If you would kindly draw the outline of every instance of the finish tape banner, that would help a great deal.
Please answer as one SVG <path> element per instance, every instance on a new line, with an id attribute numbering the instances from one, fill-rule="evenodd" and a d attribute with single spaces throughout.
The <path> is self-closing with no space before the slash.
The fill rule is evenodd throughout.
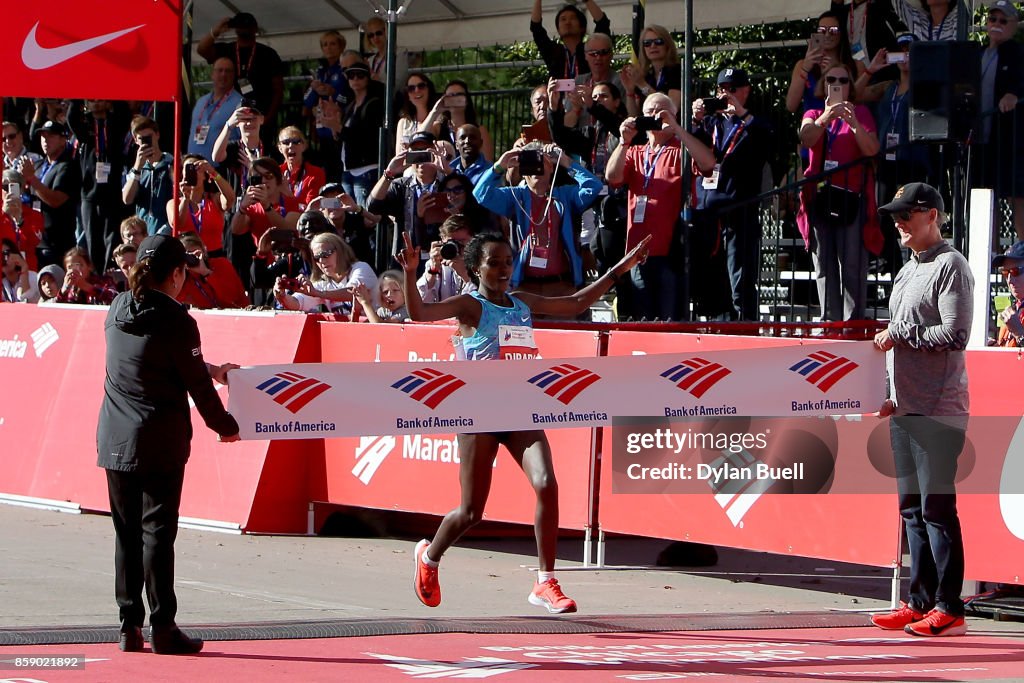
<path id="1" fill-rule="evenodd" d="M 230 374 L 229 408 L 240 424 L 242 439 L 298 439 L 407 434 L 493 432 L 611 425 L 613 417 L 815 416 L 870 413 L 878 409 L 885 397 L 884 354 L 865 341 L 712 352 L 564 359 L 512 360 L 489 362 L 288 364 L 242 368 Z"/>

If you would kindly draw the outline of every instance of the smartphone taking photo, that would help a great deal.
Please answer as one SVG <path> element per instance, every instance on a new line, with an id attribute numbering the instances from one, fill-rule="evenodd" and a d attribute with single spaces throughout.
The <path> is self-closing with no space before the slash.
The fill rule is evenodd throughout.
<path id="1" fill-rule="evenodd" d="M 842 91 L 842 84 L 832 84 L 828 86 L 826 102 L 827 105 L 831 105 L 841 103 L 844 99 Z"/>
<path id="2" fill-rule="evenodd" d="M 195 187 L 198 183 L 198 174 L 196 164 L 186 164 L 183 169 L 183 177 L 185 186 Z"/>
<path id="3" fill-rule="evenodd" d="M 406 161 L 410 164 L 415 164 L 428 163 L 433 161 L 433 153 L 429 150 L 411 150 L 406 153 Z"/>
<path id="4" fill-rule="evenodd" d="M 336 197 L 324 197 L 320 203 L 320 208 L 329 210 L 340 209 L 341 205 L 340 198 Z"/>
<path id="5" fill-rule="evenodd" d="M 897 52 L 888 52 L 886 55 L 886 64 L 895 64 L 906 63 L 908 54 L 904 52 L 899 51 Z"/>
<path id="6" fill-rule="evenodd" d="M 560 92 L 571 92 L 575 91 L 576 84 L 574 79 L 556 79 L 555 91 Z"/>
<path id="7" fill-rule="evenodd" d="M 726 100 L 715 97 L 706 97 L 702 99 L 705 115 L 713 115 L 718 112 L 722 111 L 728 107 L 728 101 Z"/>
<path id="8" fill-rule="evenodd" d="M 640 116 L 635 118 L 635 128 L 638 133 L 644 133 L 650 131 L 656 131 L 661 130 L 662 126 L 660 119 L 649 116 Z"/>

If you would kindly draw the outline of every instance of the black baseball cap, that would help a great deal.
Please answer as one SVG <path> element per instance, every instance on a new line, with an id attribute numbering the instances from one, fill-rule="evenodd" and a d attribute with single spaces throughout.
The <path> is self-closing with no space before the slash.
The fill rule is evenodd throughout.
<path id="1" fill-rule="evenodd" d="M 236 111 L 241 110 L 248 110 L 255 115 L 263 116 L 255 100 L 248 98 L 242 98 L 236 108 Z"/>
<path id="2" fill-rule="evenodd" d="M 418 131 L 411 136 L 409 143 L 410 150 L 415 145 L 420 144 L 424 144 L 432 148 L 436 141 L 436 137 L 428 131 Z"/>
<path id="3" fill-rule="evenodd" d="M 66 124 L 52 120 L 48 120 L 36 130 L 37 134 L 48 133 L 53 133 L 61 135 L 64 137 L 70 137 L 70 132 Z"/>
<path id="4" fill-rule="evenodd" d="M 918 208 L 933 209 L 944 212 L 944 202 L 938 191 L 933 187 L 925 183 L 916 182 L 906 184 L 897 190 L 892 201 L 878 208 L 880 214 L 891 214 Z"/>
<path id="5" fill-rule="evenodd" d="M 190 267 L 194 267 L 199 264 L 199 260 L 187 252 L 184 246 L 179 240 L 167 235 L 155 234 L 145 238 L 139 246 L 137 252 L 137 260 L 142 261 L 150 261 L 155 270 L 169 272 L 183 263 Z"/>
<path id="6" fill-rule="evenodd" d="M 993 258 L 992 263 L 993 268 L 1000 268 L 1008 259 L 1024 261 L 1024 241 L 1018 241 L 1010 246 L 1004 253 Z"/>
<path id="7" fill-rule="evenodd" d="M 355 62 L 349 66 L 344 69 L 346 75 L 349 74 L 359 72 L 366 74 L 368 76 L 370 73 L 370 67 L 364 62 Z"/>
<path id="8" fill-rule="evenodd" d="M 717 86 L 730 85 L 736 87 L 740 87 L 750 85 L 749 78 L 746 71 L 741 68 L 728 67 L 721 70 L 717 77 Z"/>

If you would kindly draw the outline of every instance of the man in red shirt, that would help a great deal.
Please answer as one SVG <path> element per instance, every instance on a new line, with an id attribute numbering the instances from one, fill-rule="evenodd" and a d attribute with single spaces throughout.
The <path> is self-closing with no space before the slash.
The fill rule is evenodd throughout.
<path id="1" fill-rule="evenodd" d="M 200 260 L 197 266 L 188 268 L 185 283 L 177 298 L 178 301 L 198 309 L 223 308 L 243 308 L 249 305 L 250 301 L 241 281 L 230 260 L 225 257 L 210 258 L 202 239 L 194 235 L 185 235 L 179 238 L 188 253 Z"/>
<path id="2" fill-rule="evenodd" d="M 606 180 L 613 185 L 626 185 L 628 189 L 628 219 L 626 251 L 632 250 L 644 237 L 651 236 L 649 259 L 631 269 L 630 277 L 621 279 L 616 285 L 631 288 L 632 312 L 619 311 L 619 317 L 652 320 L 680 320 L 688 318 L 688 301 L 683 263 L 676 227 L 679 222 L 683 196 L 682 142 L 702 171 L 711 171 L 715 166 L 714 152 L 677 124 L 677 109 L 669 97 L 661 93 L 653 93 L 643 102 L 643 117 L 628 117 L 620 127 L 621 144 L 613 151 L 606 168 Z M 647 144 L 630 146 L 638 132 L 638 122 L 647 135 Z"/>
<path id="3" fill-rule="evenodd" d="M 36 248 L 42 236 L 44 223 L 41 213 L 22 201 L 23 197 L 24 179 L 20 172 L 13 169 L 9 169 L 3 172 L 2 193 L 2 213 L 0 213 L 0 239 L 7 239 L 17 246 L 17 250 L 23 254 L 31 270 L 37 270 L 37 259 Z"/>

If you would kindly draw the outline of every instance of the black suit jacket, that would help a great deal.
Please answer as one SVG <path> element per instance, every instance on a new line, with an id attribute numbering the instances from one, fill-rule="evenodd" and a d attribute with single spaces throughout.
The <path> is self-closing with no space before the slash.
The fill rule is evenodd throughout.
<path id="1" fill-rule="evenodd" d="M 192 432 L 191 415 L 188 399 L 190 395 L 208 427 L 224 437 L 239 432 L 238 423 L 225 409 L 214 387 L 202 354 L 198 325 L 183 306 L 161 292 L 150 291 L 140 303 L 129 292 L 120 293 L 110 306 L 105 323 L 106 348 L 106 376 L 97 432 L 98 465 L 111 470 L 146 473 L 170 472 L 184 467 L 189 455 Z"/>

